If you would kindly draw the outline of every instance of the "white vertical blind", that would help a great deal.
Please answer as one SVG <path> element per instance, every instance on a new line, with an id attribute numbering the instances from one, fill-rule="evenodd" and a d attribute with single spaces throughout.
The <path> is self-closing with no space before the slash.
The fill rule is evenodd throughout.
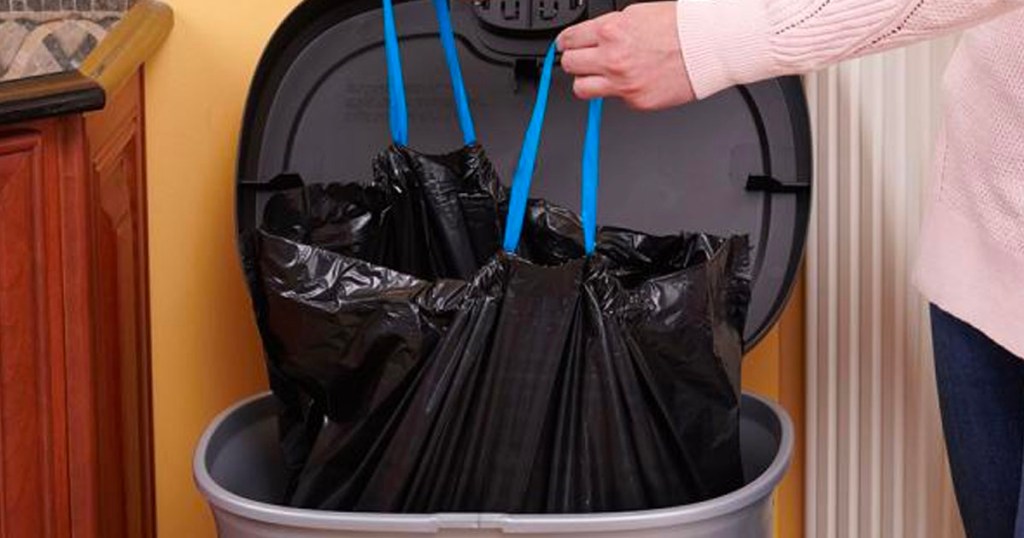
<path id="1" fill-rule="evenodd" d="M 807 536 L 813 538 L 950 538 L 963 536 L 949 478 L 936 399 L 926 303 L 915 291 L 911 280 L 924 196 L 928 185 L 934 137 L 939 118 L 941 74 L 955 43 L 951 38 L 852 61 L 805 78 L 815 137 L 815 200 L 808 247 L 807 278 L 808 391 L 807 400 Z"/>

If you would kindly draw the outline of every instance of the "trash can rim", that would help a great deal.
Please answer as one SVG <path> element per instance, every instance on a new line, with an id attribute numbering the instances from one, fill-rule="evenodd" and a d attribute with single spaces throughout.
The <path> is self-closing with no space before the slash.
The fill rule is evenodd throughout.
<path id="1" fill-rule="evenodd" d="M 779 448 L 771 464 L 760 476 L 742 488 L 729 494 L 702 502 L 682 506 L 640 511 L 579 514 L 509 514 L 475 513 L 400 514 L 337 512 L 285 507 L 244 498 L 220 486 L 209 473 L 206 458 L 213 435 L 229 416 L 272 396 L 271 392 L 263 392 L 244 399 L 219 414 L 202 435 L 195 451 L 193 461 L 194 481 L 207 501 L 224 511 L 240 517 L 277 525 L 291 526 L 300 521 L 304 528 L 327 530 L 358 530 L 376 532 L 435 533 L 444 529 L 492 529 L 511 534 L 539 532 L 573 534 L 657 528 L 697 522 L 717 518 L 730 513 L 738 512 L 770 496 L 789 467 L 789 458 L 794 442 L 793 424 L 787 413 L 777 404 L 761 396 L 744 392 L 744 398 L 767 408 L 780 421 L 780 437 Z"/>

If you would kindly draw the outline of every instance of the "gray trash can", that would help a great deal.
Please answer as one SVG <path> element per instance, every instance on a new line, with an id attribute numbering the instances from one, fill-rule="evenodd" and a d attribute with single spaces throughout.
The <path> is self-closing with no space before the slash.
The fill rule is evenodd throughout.
<path id="1" fill-rule="evenodd" d="M 608 145 L 602 152 L 602 199 L 616 201 L 602 208 L 602 223 L 669 235 L 687 228 L 721 235 L 744 234 L 751 238 L 754 279 L 744 339 L 749 350 L 769 331 L 781 313 L 799 271 L 810 213 L 812 168 L 809 119 L 800 79 L 789 77 L 731 88 L 701 102 L 659 113 L 636 113 L 616 102 L 608 102 L 602 123 Z M 464 538 L 510 534 L 559 537 L 770 537 L 772 532 L 772 498 L 793 453 L 792 423 L 779 407 L 749 394 L 743 401 L 741 435 L 747 486 L 724 497 L 681 507 L 638 512 L 567 515 L 437 514 L 413 515 L 326 512 L 292 509 L 272 504 L 284 487 L 284 472 L 276 432 L 276 399 L 263 394 L 236 405 L 217 418 L 204 435 L 195 455 L 195 481 L 212 506 L 221 537 L 368 537 L 438 535 Z M 274 33 L 257 67 L 244 113 L 237 172 L 237 228 L 241 237 L 255 230 L 272 191 L 266 184 L 281 174 L 297 174 L 310 183 L 336 182 L 339 172 L 358 176 L 389 138 L 379 0 L 303 0 Z M 480 137 L 501 177 L 510 177 L 533 101 L 538 62 L 549 45 L 553 28 L 501 27 L 505 23 L 490 16 L 495 2 L 449 2 L 463 71 L 469 86 Z M 455 117 L 443 56 L 433 38 L 438 29 L 430 1 L 394 2 L 406 76 L 417 85 L 408 95 L 410 109 L 422 113 L 410 119 L 420 150 L 430 152 L 460 147 L 461 136 L 449 121 Z M 550 100 L 542 159 L 547 177 L 580 177 L 580 160 L 557 157 L 580 154 L 586 106 L 572 97 L 569 75 L 557 72 Z M 541 181 L 533 194 L 571 208 L 579 202 L 577 181 Z M 592 18 L 629 2 L 580 2 L 581 18 Z"/>
<path id="2" fill-rule="evenodd" d="M 194 475 L 199 488 L 211 505 L 220 538 L 316 538 L 339 537 L 366 538 L 433 536 L 469 538 L 509 535 L 640 538 L 679 536 L 690 538 L 767 538 L 773 535 L 773 494 L 788 467 L 793 450 L 794 436 L 791 420 L 779 406 L 754 395 L 744 395 L 741 414 L 741 441 L 747 485 L 729 495 L 696 504 L 664 509 L 631 512 L 560 515 L 517 515 L 469 513 L 412 515 L 328 512 L 291 508 L 272 504 L 285 486 L 284 468 L 277 437 L 277 399 L 264 393 L 241 402 L 220 415 L 203 434 L 194 457 Z"/>

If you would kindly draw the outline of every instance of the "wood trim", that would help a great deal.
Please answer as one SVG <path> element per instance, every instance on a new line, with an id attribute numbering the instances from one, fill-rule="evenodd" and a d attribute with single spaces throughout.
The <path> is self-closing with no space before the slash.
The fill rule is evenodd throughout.
<path id="1" fill-rule="evenodd" d="M 147 60 L 152 56 L 168 36 L 173 27 L 173 14 L 171 8 L 159 0 L 139 0 L 85 60 L 79 70 L 82 74 L 96 82 L 109 93 L 114 92 L 133 77 Z"/>
<path id="2" fill-rule="evenodd" d="M 8 124 L 67 114 L 101 109 L 105 106 L 108 96 L 113 94 L 131 79 L 167 38 L 173 26 L 173 13 L 167 5 L 157 0 L 139 0 L 89 55 L 78 70 L 0 83 L 0 124 Z"/>
<path id="3" fill-rule="evenodd" d="M 0 124 L 15 123 L 76 112 L 100 109 L 105 105 L 105 93 L 98 83 L 78 72 L 62 73 L 0 83 Z"/>
<path id="4" fill-rule="evenodd" d="M 118 481 L 99 476 L 99 536 L 118 536 L 147 537 L 155 535 L 155 505 L 152 438 L 152 420 L 146 210 L 141 74 L 135 73 L 113 96 L 107 110 L 86 116 L 85 129 L 89 143 L 90 255 L 94 262 L 90 286 L 98 296 L 93 298 L 93 359 L 96 388 L 96 425 L 101 447 L 96 457 L 101 469 L 110 465 L 120 465 L 122 469 Z"/>

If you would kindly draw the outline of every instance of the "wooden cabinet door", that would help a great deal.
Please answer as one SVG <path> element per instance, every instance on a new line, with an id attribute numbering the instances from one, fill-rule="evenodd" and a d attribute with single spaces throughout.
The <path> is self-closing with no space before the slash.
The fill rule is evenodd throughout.
<path id="1" fill-rule="evenodd" d="M 61 297 L 62 282 L 59 217 L 60 213 L 57 129 L 53 123 L 29 124 L 17 130 L 0 130 L 0 538 L 65 536 L 69 534 L 69 491 L 67 479 L 67 421 Z"/>

